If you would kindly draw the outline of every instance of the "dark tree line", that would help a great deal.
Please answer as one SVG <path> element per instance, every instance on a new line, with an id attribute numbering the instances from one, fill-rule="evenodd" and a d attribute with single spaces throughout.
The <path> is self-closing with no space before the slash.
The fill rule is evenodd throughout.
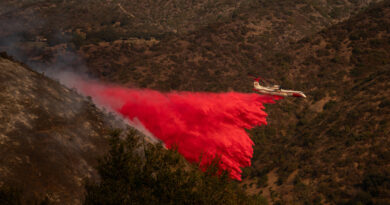
<path id="1" fill-rule="evenodd" d="M 220 175 L 217 167 L 218 161 L 210 165 L 208 169 L 204 172 L 200 172 L 197 164 L 189 164 L 175 151 L 166 150 L 160 145 L 155 146 L 150 144 L 141 143 L 135 132 L 130 132 L 125 139 L 120 139 L 120 132 L 114 132 L 110 141 L 111 147 L 109 152 L 100 162 L 98 169 L 101 179 L 99 183 L 87 183 L 86 190 L 85 204 L 197 204 L 260 204 L 264 203 L 264 199 L 260 197 L 259 198 L 247 196 L 237 183 L 229 178 L 227 172 Z"/>

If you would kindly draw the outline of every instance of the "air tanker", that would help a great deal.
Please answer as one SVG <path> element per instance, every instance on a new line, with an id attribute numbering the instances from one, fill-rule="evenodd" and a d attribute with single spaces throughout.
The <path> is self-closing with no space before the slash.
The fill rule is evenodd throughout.
<path id="1" fill-rule="evenodd" d="M 274 95 L 286 97 L 295 97 L 306 98 L 306 96 L 303 92 L 299 91 L 289 90 L 281 89 L 280 85 L 266 86 L 259 85 L 261 80 L 264 85 L 265 83 L 259 77 L 254 80 L 254 91 L 256 91 L 261 94 L 270 95 Z"/>

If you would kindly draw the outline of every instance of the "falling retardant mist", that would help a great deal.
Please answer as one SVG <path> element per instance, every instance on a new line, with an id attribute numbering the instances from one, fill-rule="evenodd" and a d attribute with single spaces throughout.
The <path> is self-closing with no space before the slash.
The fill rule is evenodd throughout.
<path id="1" fill-rule="evenodd" d="M 253 143 L 245 129 L 267 124 L 266 120 L 267 114 L 264 110 L 264 103 L 272 103 L 283 97 L 271 96 L 265 96 L 256 94 L 232 92 L 220 93 L 198 92 L 170 92 L 164 93 L 147 89 L 132 89 L 109 85 L 103 85 L 90 81 L 79 81 L 73 85 L 82 93 L 92 97 L 96 103 L 107 107 L 119 113 L 129 120 L 141 122 L 144 127 L 157 138 L 163 141 L 167 148 L 177 148 L 178 152 L 191 162 L 200 162 L 201 167 L 207 166 L 215 157 L 219 158 L 220 168 L 229 172 L 232 179 L 241 180 L 241 168 L 250 166 L 253 153 Z"/>

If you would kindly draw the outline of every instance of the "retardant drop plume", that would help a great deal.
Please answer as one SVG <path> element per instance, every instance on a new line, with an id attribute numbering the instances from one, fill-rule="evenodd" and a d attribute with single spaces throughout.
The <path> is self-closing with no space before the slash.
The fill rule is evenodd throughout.
<path id="1" fill-rule="evenodd" d="M 163 141 L 168 149 L 177 146 L 178 152 L 191 162 L 197 162 L 202 155 L 201 166 L 207 166 L 216 155 L 220 158 L 220 168 L 230 171 L 230 177 L 241 181 L 241 168 L 250 166 L 253 153 L 253 143 L 245 129 L 250 129 L 258 125 L 265 125 L 267 113 L 263 111 L 265 103 L 272 103 L 282 97 L 272 96 L 263 96 L 256 94 L 247 94 L 234 92 L 220 93 L 192 92 L 176 92 L 162 93 L 157 91 L 144 89 L 131 89 L 114 86 L 103 86 L 96 83 L 84 82 L 75 86 L 83 93 L 90 96 L 98 103 L 109 107 L 130 120 L 138 119 L 153 135 Z"/>

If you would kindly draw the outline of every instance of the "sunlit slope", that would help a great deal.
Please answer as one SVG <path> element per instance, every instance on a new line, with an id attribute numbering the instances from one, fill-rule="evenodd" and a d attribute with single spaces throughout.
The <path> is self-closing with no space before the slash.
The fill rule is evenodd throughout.
<path id="1" fill-rule="evenodd" d="M 103 118 L 103 114 L 97 111 L 93 104 L 74 92 L 48 78 L 6 58 L 0 57 L 0 156 L 0 187 L 9 186 L 20 191 L 22 195 L 22 201 L 33 200 L 41 200 L 46 197 L 53 202 L 73 204 L 80 204 L 83 197 L 83 180 L 87 177 L 97 177 L 94 169 L 97 157 L 101 156 L 108 147 L 104 137 L 109 127 Z"/>

